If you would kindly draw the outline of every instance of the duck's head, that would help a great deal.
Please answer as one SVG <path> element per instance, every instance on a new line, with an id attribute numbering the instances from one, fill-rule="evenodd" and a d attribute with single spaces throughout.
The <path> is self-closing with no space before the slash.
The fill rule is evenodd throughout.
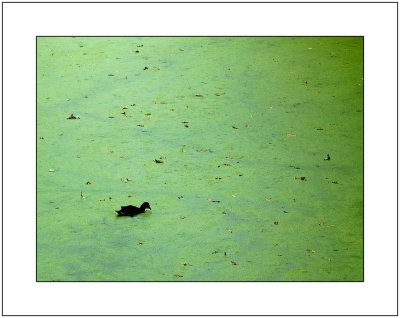
<path id="1" fill-rule="evenodd" d="M 150 204 L 148 202 L 144 202 L 141 206 L 141 209 L 144 210 L 147 208 L 151 210 Z"/>

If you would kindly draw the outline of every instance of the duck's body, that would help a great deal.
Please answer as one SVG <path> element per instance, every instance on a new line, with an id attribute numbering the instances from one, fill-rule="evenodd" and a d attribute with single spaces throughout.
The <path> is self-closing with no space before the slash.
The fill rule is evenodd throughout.
<path id="1" fill-rule="evenodd" d="M 139 208 L 135 206 L 130 205 L 126 206 L 121 206 L 121 208 L 119 211 L 115 211 L 119 214 L 116 216 L 128 216 L 132 217 L 145 212 L 146 208 L 150 209 L 151 211 L 151 208 L 148 202 L 144 202 Z"/>

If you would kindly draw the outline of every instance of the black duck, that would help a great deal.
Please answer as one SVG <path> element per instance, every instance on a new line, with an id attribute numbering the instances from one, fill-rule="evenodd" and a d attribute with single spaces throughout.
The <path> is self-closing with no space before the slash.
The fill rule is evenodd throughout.
<path id="1" fill-rule="evenodd" d="M 128 216 L 132 217 L 142 213 L 144 213 L 147 208 L 151 210 L 151 208 L 148 202 L 144 202 L 139 208 L 135 206 L 130 205 L 126 206 L 121 206 L 121 208 L 119 211 L 115 211 L 119 214 L 116 216 Z"/>

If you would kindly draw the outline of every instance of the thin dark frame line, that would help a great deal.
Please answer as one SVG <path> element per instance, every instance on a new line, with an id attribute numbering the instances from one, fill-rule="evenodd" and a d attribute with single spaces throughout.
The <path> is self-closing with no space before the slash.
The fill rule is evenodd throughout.
<path id="1" fill-rule="evenodd" d="M 166 281 L 151 281 L 153 280 L 146 281 L 124 280 L 115 281 L 105 280 L 94 281 L 86 280 L 56 281 L 46 280 L 38 281 L 38 262 L 37 229 L 38 218 L 37 203 L 37 179 L 36 182 L 36 282 L 39 283 L 360 283 L 364 282 L 365 276 L 365 242 L 364 238 L 365 226 L 364 211 L 365 207 L 364 192 L 364 118 L 364 98 L 365 94 L 364 89 L 364 82 L 363 85 L 363 168 L 363 218 L 363 225 L 362 236 L 363 242 L 362 261 L 363 271 L 362 280 L 358 281 L 297 281 L 222 281 L 218 281 L 214 280 L 210 281 L 188 281 L 184 280 Z M 37 59 L 37 49 L 38 39 L 44 36 L 36 36 L 36 117 L 37 115 Z M 334 36 L 282 36 L 287 38 L 299 38 L 304 37 L 325 38 L 336 37 Z M 363 67 L 363 78 L 364 76 L 365 53 L 364 50 L 364 36 L 359 36 L 357 37 L 362 39 Z M 146 36 L 138 36 L 117 36 L 121 38 L 131 38 L 148 37 Z M 250 36 L 254 38 L 281 37 L 281 36 Z M 54 36 L 52 37 L 58 37 L 79 38 L 83 36 Z M 37 173 L 37 159 L 38 153 L 36 152 L 36 175 Z M 36 129 L 36 149 L 37 151 L 37 139 L 38 135 Z M 351 37 L 353 38 L 357 36 L 343 36 L 343 38 Z M 108 36 L 93 36 L 98 37 L 108 38 Z M 177 37 L 175 36 L 162 36 L 165 37 Z M 236 36 L 224 36 L 227 37 L 232 37 L 236 38 Z M 191 36 L 185 36 L 183 37 L 191 38 Z M 246 36 L 237 36 L 241 38 Z M 154 38 L 158 36 L 150 36 Z"/>
<path id="2" fill-rule="evenodd" d="M 34 2 L 23 1 L 19 2 L 12 2 L 8 1 L 6 2 L 2 2 L 3 4 L 7 3 L 14 4 L 396 4 L 399 2 L 389 1 L 382 2 L 376 1 L 368 1 L 364 2 L 350 1 L 352 2 L 340 1 L 319 2 L 305 1 L 301 2 L 291 1 L 281 2 L 277 1 L 267 2 L 263 1 L 261 2 L 255 1 L 251 1 L 247 2 L 243 1 L 226 2 L 220 1 L 199 1 L 187 2 L 189 1 L 181 2 L 173 1 L 167 2 L 153 1 L 155 2 L 136 1 L 138 2 L 126 1 L 115 1 L 117 2 L 104 1 L 92 2 L 88 1 L 68 2 L 69 1 L 51 2 L 40 1 Z"/>
<path id="3" fill-rule="evenodd" d="M 203 315 L 195 314 L 191 315 L 177 314 L 176 315 L 170 314 L 161 315 L 149 314 L 143 314 L 139 315 L 131 314 L 130 315 L 126 314 L 108 315 L 102 314 L 94 315 L 96 314 L 78 315 L 63 315 L 65 314 L 57 315 L 52 315 L 48 314 L 40 315 L 23 315 L 22 316 L 35 317 L 52 317 L 56 316 L 65 317 L 77 316 L 98 317 L 108 317 L 112 316 L 123 317 L 132 317 L 130 316 L 139 317 L 188 317 L 186 316 L 195 317 L 216 317 L 214 316 L 223 317 L 283 317 L 322 317 L 320 316 L 327 317 L 340 317 L 344 316 L 349 317 L 394 317 L 398 315 L 388 315 L 390 314 L 382 315 L 365 314 L 341 315 L 334 315 L 330 314 L 326 315 L 321 315 L 313 314 L 307 315 L 303 314 L 293 315 L 285 315 L 281 314 L 267 315 L 257 314 L 251 315 L 237 314 L 233 314 L 227 315 L 229 314 L 213 315 Z M 8 316 L 15 316 L 22 317 L 20 315 L 5 315 Z"/>
<path id="4" fill-rule="evenodd" d="M 2 316 L 4 316 L 4 288 L 3 284 L 4 280 L 3 272 L 4 266 L 3 259 L 4 261 L 4 253 L 3 255 L 4 247 L 3 243 L 4 241 L 4 222 L 3 215 L 4 207 L 3 203 L 4 199 L 4 184 L 3 179 L 4 173 L 4 158 L 3 156 L 4 150 L 3 146 L 4 142 L 4 115 L 3 111 L 4 107 L 4 102 L 3 98 L 4 92 L 4 82 L 3 73 L 4 67 L 3 69 L 4 51 L 3 52 L 4 27 L 3 4 L 1 11 L 2 21 L 1 23 L 2 27 L 1 47 L 2 55 L 2 62 L 1 60 L 2 67 L 1 76 L 2 80 L 1 89 L 2 93 L 1 94 L 2 107 L 1 112 L 1 139 L 2 137 L 1 146 L 1 155 L 2 159 L 1 170 L 2 171 L 1 178 L 1 198 L 2 196 L 1 205 L 2 210 L 1 215 L 1 221 L 2 219 L 1 226 L 2 230 L 1 237 L 1 258 L 2 256 L 1 262 L 2 266 L 1 271 L 1 279 L 2 277 L 1 285 L 2 297 L 1 295 L 2 309 Z"/>
<path id="5" fill-rule="evenodd" d="M 37 191 L 38 187 L 38 170 L 37 166 L 38 162 L 37 158 L 38 156 L 38 142 L 37 144 L 38 132 L 37 126 L 38 120 L 38 106 L 37 108 L 38 102 L 38 53 L 37 55 L 38 49 L 38 39 L 36 36 L 35 47 L 36 51 L 35 62 L 35 100 L 36 104 L 35 111 L 35 121 L 36 119 L 35 125 L 36 129 L 35 138 L 35 150 L 36 148 L 35 165 L 36 169 L 35 173 L 36 181 L 35 179 L 36 187 L 35 203 L 36 213 L 36 217 L 35 221 L 36 234 L 35 232 L 36 238 L 35 246 L 36 262 L 36 266 L 35 271 L 36 277 L 36 281 L 37 283 L 38 273 L 38 268 L 37 264 L 38 256 L 38 220 L 37 222 L 38 216 L 38 198 L 37 200 L 38 195 Z"/>
<path id="6" fill-rule="evenodd" d="M 321 38 L 340 37 L 340 38 L 353 37 L 351 38 L 358 37 L 363 38 L 363 35 L 351 35 L 353 36 L 345 35 L 337 35 L 331 36 L 333 35 L 325 36 L 318 35 L 296 36 L 297 35 L 289 36 L 256 36 L 252 35 L 248 36 L 217 35 L 219 36 L 211 35 L 198 35 L 194 36 L 186 35 L 139 35 L 135 36 L 127 35 L 105 35 L 97 36 L 89 35 L 90 36 L 84 35 L 58 35 L 56 36 L 52 35 L 46 36 L 48 35 L 38 35 L 37 38 L 43 38 L 41 37 L 52 38 L 83 38 L 81 37 L 88 38 L 134 38 L 132 37 L 139 38 L 155 38 L 153 37 L 162 38 L 211 38 L 209 37 L 216 38 L 226 37 L 237 38 L 243 38 L 241 37 L 250 38 L 259 38 L 263 37 L 274 38 L 278 37 L 281 38 L 306 38 L 317 37 Z"/>
<path id="7" fill-rule="evenodd" d="M 317 314 L 307 315 L 302 314 L 300 315 L 284 315 L 280 314 L 270 315 L 263 315 L 259 314 L 249 315 L 237 315 L 233 314 L 229 315 L 224 314 L 218 315 L 200 315 L 196 314 L 188 315 L 179 314 L 175 315 L 169 314 L 162 315 L 150 314 L 143 314 L 139 315 L 131 314 L 123 314 L 105 315 L 101 314 L 95 315 L 96 314 L 76 315 L 66 315 L 62 314 L 58 315 L 48 315 L 50 314 L 34 315 L 17 315 L 11 314 L 13 315 L 2 315 L 4 316 L 19 317 L 23 316 L 24 317 L 74 317 L 78 316 L 89 317 L 188 317 L 212 317 L 216 316 L 219 317 L 249 317 L 322 317 L 344 317 L 342 316 L 351 317 L 395 317 L 398 315 L 388 315 L 390 314 L 383 315 L 379 315 L 367 314 L 363 315 L 359 314 L 347 315 L 315 315 Z"/>

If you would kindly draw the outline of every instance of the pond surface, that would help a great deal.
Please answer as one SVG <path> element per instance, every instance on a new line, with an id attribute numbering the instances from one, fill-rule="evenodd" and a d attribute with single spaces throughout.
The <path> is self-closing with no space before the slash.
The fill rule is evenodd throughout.
<path id="1" fill-rule="evenodd" d="M 39 37 L 37 41 L 37 281 L 363 281 L 363 39 L 348 37 L 183 37 L 177 38 L 139 37 Z M 132 218 L 115 216 L 122 205 L 139 205 L 148 200 L 152 210 Z M 67 119 L 72 113 L 76 119 Z"/>

